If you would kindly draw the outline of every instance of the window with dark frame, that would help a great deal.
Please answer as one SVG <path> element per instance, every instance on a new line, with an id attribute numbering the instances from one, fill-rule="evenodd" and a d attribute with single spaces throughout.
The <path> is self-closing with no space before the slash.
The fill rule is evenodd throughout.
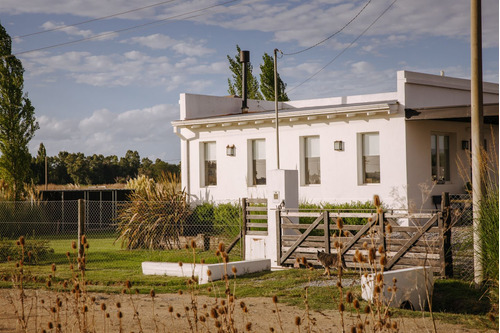
<path id="1" fill-rule="evenodd" d="M 216 150 L 216 142 L 205 142 L 204 145 L 204 186 L 213 186 L 217 185 L 217 173 Z"/>
<path id="2" fill-rule="evenodd" d="M 252 140 L 252 185 L 266 185 L 266 161 L 265 140 L 263 139 Z"/>
<path id="3" fill-rule="evenodd" d="M 431 134 L 431 164 L 432 180 L 438 184 L 443 184 L 447 181 L 450 181 L 450 176 L 449 141 L 449 136 L 442 134 Z"/>
<path id="4" fill-rule="evenodd" d="M 308 137 L 304 137 L 304 182 L 306 185 L 315 184 L 321 184 L 320 165 L 320 145 L 319 136 L 310 136 Z"/>
<path id="5" fill-rule="evenodd" d="M 379 133 L 377 132 L 375 133 L 366 133 L 362 134 L 362 166 L 363 184 L 371 184 L 380 183 L 380 164 L 379 141 Z"/>

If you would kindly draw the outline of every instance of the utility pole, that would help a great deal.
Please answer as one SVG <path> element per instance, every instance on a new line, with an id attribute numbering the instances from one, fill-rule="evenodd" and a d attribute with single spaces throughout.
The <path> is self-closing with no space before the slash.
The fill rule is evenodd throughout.
<path id="1" fill-rule="evenodd" d="M 45 156 L 45 190 L 49 189 L 48 188 L 48 178 L 47 163 L 48 165 L 47 160 L 47 156 Z"/>
<path id="2" fill-rule="evenodd" d="M 471 0 L 471 125 L 472 157 L 472 186 L 473 208 L 473 236 L 474 258 L 474 281 L 477 286 L 483 283 L 482 247 L 480 236 L 480 203 L 483 197 L 484 189 L 482 175 L 482 153 L 481 148 L 483 141 L 483 104 L 482 73 L 482 49 L 481 6 L 481 0 Z"/>
<path id="3" fill-rule="evenodd" d="M 276 137 L 276 153 L 277 169 L 280 169 L 279 144 L 279 129 L 278 108 L 278 83 L 277 72 L 278 74 L 277 67 L 277 55 L 278 49 L 274 48 L 274 84 L 275 106 L 275 115 Z"/>

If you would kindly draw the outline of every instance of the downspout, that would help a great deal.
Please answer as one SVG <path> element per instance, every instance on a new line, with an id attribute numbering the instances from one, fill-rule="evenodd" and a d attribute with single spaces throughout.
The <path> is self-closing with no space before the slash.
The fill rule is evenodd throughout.
<path id="1" fill-rule="evenodd" d="M 196 134 L 194 137 L 190 138 L 185 137 L 181 132 L 179 127 L 178 126 L 174 126 L 174 133 L 186 143 L 186 158 L 185 162 L 186 178 L 186 186 L 185 186 L 188 197 L 188 202 L 189 204 L 191 200 L 190 185 L 190 141 L 196 138 Z M 182 167 L 181 169 L 181 178 L 182 176 Z M 181 162 L 183 162 L 182 160 L 181 158 Z"/>

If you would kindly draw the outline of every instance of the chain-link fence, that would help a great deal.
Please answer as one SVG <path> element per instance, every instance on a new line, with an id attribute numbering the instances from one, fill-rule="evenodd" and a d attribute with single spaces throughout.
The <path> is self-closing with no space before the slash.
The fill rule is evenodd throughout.
<path id="1" fill-rule="evenodd" d="M 0 262 L 4 262 L 17 251 L 15 242 L 23 235 L 26 240 L 26 250 L 31 252 L 35 261 L 45 264 L 70 249 L 71 241 L 78 239 L 78 230 L 85 234 L 93 251 L 104 251 L 109 252 L 107 257 L 119 256 L 121 251 L 150 250 L 148 251 L 182 250 L 194 240 L 197 248 L 202 251 L 215 251 L 221 241 L 227 245 L 234 243 L 231 253 L 232 258 L 243 257 L 243 242 L 237 239 L 241 235 L 242 215 L 241 205 L 235 204 L 225 204 L 215 205 L 206 203 L 192 208 L 182 202 L 138 202 L 94 201 L 79 201 L 69 201 L 15 202 L 0 202 Z"/>
<path id="2" fill-rule="evenodd" d="M 472 199 L 470 194 L 450 194 L 452 235 L 451 239 L 452 243 L 453 265 L 453 269 L 454 277 L 459 279 L 470 280 L 474 279 L 474 270 L 473 233 L 472 223 L 473 219 L 472 210 Z"/>

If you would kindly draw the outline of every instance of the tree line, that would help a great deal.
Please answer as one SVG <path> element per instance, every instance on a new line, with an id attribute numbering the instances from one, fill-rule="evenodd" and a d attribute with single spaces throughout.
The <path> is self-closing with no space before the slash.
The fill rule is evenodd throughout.
<path id="1" fill-rule="evenodd" d="M 160 178 L 163 173 L 180 174 L 180 164 L 173 164 L 165 162 L 158 158 L 154 162 L 148 158 L 141 158 L 137 151 L 128 150 L 124 156 L 119 158 L 115 155 L 105 156 L 101 154 L 86 155 L 82 153 L 71 153 L 64 151 L 59 152 L 58 156 L 47 156 L 45 146 L 41 143 L 37 152 L 37 156 L 32 158 L 31 165 L 31 170 L 33 183 L 38 185 L 45 184 L 45 158 L 47 157 L 47 182 L 51 184 L 70 184 L 89 185 L 102 184 L 125 183 L 128 179 L 137 177 L 139 175 L 145 175 L 156 180 Z"/>

